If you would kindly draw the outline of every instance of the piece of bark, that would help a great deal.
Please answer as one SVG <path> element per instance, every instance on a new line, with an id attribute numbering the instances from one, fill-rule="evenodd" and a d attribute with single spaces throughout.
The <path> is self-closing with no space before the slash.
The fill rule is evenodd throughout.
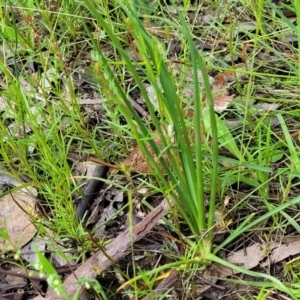
<path id="1" fill-rule="evenodd" d="M 126 251 L 132 244 L 145 236 L 158 222 L 168 211 L 171 200 L 167 201 L 163 199 L 162 203 L 155 208 L 140 222 L 132 230 L 128 229 L 119 235 L 103 250 L 105 251 L 100 250 L 91 257 L 72 274 L 67 277 L 63 284 L 63 287 L 71 299 L 76 292 L 79 286 L 76 282 L 79 278 L 83 278 L 88 279 L 95 278 L 110 267 L 112 263 L 118 261 L 126 255 Z M 53 289 L 49 288 L 46 297 L 53 297 L 53 299 L 64 299 L 60 296 L 57 296 Z M 82 289 L 79 299 L 86 299 L 84 293 L 84 289 Z"/>

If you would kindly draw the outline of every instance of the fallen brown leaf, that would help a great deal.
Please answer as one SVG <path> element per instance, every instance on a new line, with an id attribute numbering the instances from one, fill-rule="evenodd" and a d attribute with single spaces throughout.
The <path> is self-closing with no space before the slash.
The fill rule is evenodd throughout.
<path id="1" fill-rule="evenodd" d="M 11 250 L 15 247 L 20 248 L 31 240 L 36 233 L 36 229 L 31 220 L 30 221 L 30 216 L 34 214 L 35 210 L 35 200 L 30 196 L 21 192 L 13 193 L 4 197 L 0 199 L 0 228 L 6 228 L 9 238 L 9 242 L 1 238 L 0 241 L 0 250 Z"/>
<path id="2" fill-rule="evenodd" d="M 127 158 L 123 161 L 123 165 L 124 165 L 132 172 L 147 174 L 148 173 L 152 173 L 152 171 L 149 165 L 147 158 L 144 157 L 138 145 L 129 153 L 129 154 Z M 159 168 L 162 172 L 166 172 L 165 171 L 161 163 L 159 163 L 157 158 L 150 146 L 147 146 L 147 148 L 151 154 L 156 160 Z M 158 137 L 154 137 L 153 140 L 157 145 L 161 144 L 161 139 Z M 163 159 L 168 163 L 168 159 L 166 155 L 163 155 Z M 156 130 L 155 132 L 154 130 L 153 135 L 157 134 Z"/>
<path id="3" fill-rule="evenodd" d="M 271 242 L 267 244 L 256 243 L 244 249 L 234 252 L 227 256 L 227 261 L 248 270 L 256 267 L 259 265 L 263 267 L 279 262 L 286 258 L 300 253 L 300 238 L 297 239 L 291 242 L 286 243 L 280 242 Z M 217 278 L 224 278 L 238 273 L 240 273 L 232 269 L 216 263 L 215 263 L 205 270 L 204 274 L 206 278 L 214 283 L 219 279 Z M 200 288 L 199 295 L 209 289 L 212 285 L 205 285 Z M 210 277 L 214 277 L 213 279 Z"/>

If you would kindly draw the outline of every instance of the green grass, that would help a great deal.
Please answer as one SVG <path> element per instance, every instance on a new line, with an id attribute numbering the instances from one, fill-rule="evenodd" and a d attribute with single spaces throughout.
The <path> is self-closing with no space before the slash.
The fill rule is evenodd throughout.
<path id="1" fill-rule="evenodd" d="M 284 234 L 288 226 L 298 233 L 297 213 L 290 215 L 290 210 L 300 204 L 297 195 L 300 170 L 298 138 L 292 140 L 290 135 L 298 129 L 300 107 L 298 98 L 300 77 L 299 48 L 290 38 L 300 38 L 300 31 L 292 20 L 283 15 L 280 6 L 265 0 L 254 2 L 240 1 L 234 5 L 208 2 L 197 8 L 191 18 L 192 4 L 186 1 L 168 6 L 154 0 L 151 6 L 139 1 L 129 5 L 132 1 L 78 1 L 74 2 L 60 1 L 55 9 L 37 1 L 27 2 L 7 1 L 1 14 L 1 94 L 5 103 L 0 124 L 0 164 L 14 179 L 25 174 L 29 179 L 28 185 L 34 186 L 39 192 L 39 200 L 45 209 L 44 214 L 34 219 L 40 234 L 49 238 L 75 242 L 73 255 L 79 261 L 98 246 L 90 239 L 85 223 L 76 219 L 73 195 L 82 193 L 81 178 L 71 176 L 75 165 L 67 158 L 71 152 L 78 152 L 84 159 L 93 154 L 105 161 L 111 159 L 117 163 L 126 157 L 136 142 L 149 164 L 156 183 L 148 176 L 132 176 L 127 169 L 124 176 L 130 184 L 123 189 L 128 194 L 130 211 L 137 189 L 136 180 L 140 182 L 139 188 L 146 187 L 153 193 L 171 197 L 175 204 L 166 222 L 175 236 L 185 243 L 185 253 L 151 270 L 140 269 L 133 260 L 132 270 L 125 277 L 134 287 L 119 293 L 133 293 L 137 299 L 150 293 L 160 273 L 176 268 L 189 274 L 214 262 L 229 265 L 226 261 L 218 257 L 219 251 L 230 248 L 232 242 L 250 232 L 256 231 L 257 235 Z M 255 299 L 265 299 L 271 292 L 270 283 L 293 299 L 298 299 L 297 266 L 286 264 L 286 283 L 268 274 L 245 270 L 238 266 L 231 267 L 251 276 L 265 278 L 265 286 L 258 282 L 246 283 L 260 289 Z M 214 112 L 214 95 L 208 76 L 213 71 L 234 73 L 234 81 L 230 83 L 236 96 L 228 109 L 218 114 Z M 80 103 L 84 89 L 75 80 L 74 74 L 87 65 L 92 77 L 84 77 L 98 94 L 103 113 L 93 120 Z M 168 53 L 169 44 L 160 37 L 147 31 L 142 25 L 149 21 L 158 26 L 168 40 L 172 34 L 180 41 L 182 52 L 173 58 Z M 128 95 L 138 90 L 150 116 L 149 120 L 142 119 L 129 102 Z M 214 244 L 215 213 L 222 211 L 222 223 L 228 234 L 219 246 Z M 275 111 L 258 113 L 256 105 L 260 102 L 281 104 Z M 234 190 L 245 194 L 224 205 L 224 198 Z M 98 283 L 92 282 L 101 298 L 109 298 L 109 292 Z M 56 273 L 39 252 L 39 260 L 51 274 Z M 147 93 L 145 82 L 152 86 L 157 99 L 156 103 Z M 210 51 L 198 50 L 195 43 L 209 43 Z M 298 13 L 299 4 L 296 0 L 289 5 L 281 4 Z M 211 9 L 209 20 L 203 20 L 200 12 Z M 119 187 L 113 176 L 103 182 Z M 234 127 L 227 124 L 229 120 L 236 120 L 239 124 Z M 153 131 L 161 141 L 160 145 L 153 141 Z M 36 65 L 33 72 L 28 69 L 32 61 Z M 195 296 L 184 291 L 185 298 Z M 174 66 L 180 70 L 178 74 L 174 73 Z M 138 286 L 148 286 L 143 292 Z M 11 13 L 17 6 L 19 13 Z M 299 20 L 300 14 L 296 13 L 295 19 Z M 4 231 L 1 237 L 7 238 Z"/>

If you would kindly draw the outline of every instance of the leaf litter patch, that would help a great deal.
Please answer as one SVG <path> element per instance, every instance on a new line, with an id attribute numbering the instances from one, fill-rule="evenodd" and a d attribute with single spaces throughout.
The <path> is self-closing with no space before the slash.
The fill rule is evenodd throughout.
<path id="1" fill-rule="evenodd" d="M 289 243 L 277 243 L 273 241 L 269 243 L 270 247 L 269 252 L 267 255 L 271 260 L 262 262 L 266 257 L 265 250 L 265 244 L 254 243 L 248 246 L 243 250 L 236 251 L 227 257 L 227 260 L 236 264 L 244 263 L 245 259 L 253 264 L 247 267 L 255 268 L 260 263 L 262 267 L 268 264 L 273 264 L 294 255 L 298 253 L 295 249 L 299 248 L 298 242 L 294 241 Z M 94 93 L 95 85 L 91 85 L 91 81 L 88 77 L 83 80 L 80 79 L 77 83 L 77 87 L 80 97 L 79 104 L 83 112 L 87 116 L 85 120 L 87 124 L 93 124 L 91 127 L 101 122 L 101 119 L 105 119 L 105 110 L 99 103 L 104 99 L 101 95 Z M 112 219 L 119 209 L 122 204 L 126 203 L 124 193 L 120 190 L 106 186 L 102 186 L 101 190 L 107 192 L 101 195 L 94 208 L 92 203 L 88 210 L 93 207 L 93 214 L 97 214 L 101 222 L 95 226 L 101 228 L 100 224 L 107 224 L 107 220 Z M 229 91 L 229 85 L 234 86 L 234 80 L 241 81 L 248 79 L 241 79 L 236 75 L 233 76 L 233 80 L 227 80 L 224 72 L 219 72 L 212 80 L 211 86 L 215 103 L 215 110 L 219 113 L 230 113 L 230 106 L 233 102 L 238 101 L 240 95 Z M 22 78 L 21 82 L 23 90 L 30 96 L 42 101 L 41 92 L 48 91 L 51 93 L 53 87 L 53 83 L 56 79 L 53 74 L 50 68 L 43 72 L 38 82 L 41 89 L 32 90 L 32 84 L 28 83 Z M 126 166 L 132 166 L 131 172 L 146 173 L 152 173 L 147 164 L 147 161 L 139 151 L 138 148 L 134 148 L 127 158 L 123 163 Z M 274 62 L 277 58 L 271 53 L 266 61 L 266 54 L 260 52 L 257 62 L 257 71 L 262 70 L 272 73 L 273 70 L 270 65 L 260 63 L 267 61 Z M 254 100 L 250 105 L 256 106 L 257 114 L 269 114 L 277 110 L 281 104 L 273 105 L 263 105 L 264 102 Z M 217 38 L 205 37 L 206 43 L 201 45 L 202 49 L 211 51 L 217 49 L 223 49 L 221 40 L 215 45 Z M 268 84 L 268 90 L 263 90 L 259 96 L 265 100 L 269 100 L 279 94 L 272 88 L 272 84 Z M 217 16 L 214 10 L 207 9 L 209 13 L 202 12 L 202 17 L 198 19 L 207 24 L 215 20 Z M 169 37 L 164 35 L 150 24 L 147 24 L 147 29 L 151 34 L 155 34 L 165 40 Z M 253 24 L 244 23 L 237 26 L 235 35 L 245 31 L 245 25 L 250 32 Z M 226 276 L 233 275 L 229 270 L 224 270 L 217 266 L 218 271 L 223 275 L 213 274 L 214 277 L 223 278 Z M 241 57 L 246 61 L 251 51 L 251 47 L 246 44 L 246 50 L 241 50 Z M 15 133 L 16 138 L 20 138 L 23 134 L 31 134 L 30 126 L 23 132 L 19 136 Z M 99 237 L 110 235 L 102 229 L 98 236 Z M 284 56 L 289 55 L 292 60 L 292 53 L 284 48 Z M 188 98 L 191 94 L 191 90 L 186 89 L 183 94 Z M 139 212 L 136 212 L 133 218 L 140 213 L 142 217 L 153 222 L 153 219 L 148 218 Z M 2 111 L 8 112 L 7 106 L 3 105 Z M 199 289 L 196 293 L 197 297 L 201 294 L 203 290 Z M 5 203 L 11 205 L 12 201 L 6 199 Z M 24 225 L 28 224 L 28 220 L 20 222 Z M 147 268 L 153 267 L 155 265 L 153 261 Z M 20 128 L 16 127 L 15 132 L 20 132 Z M 225 13 L 222 17 L 226 23 L 226 17 Z M 147 245 L 151 244 L 151 240 L 143 247 L 147 248 Z M 109 205 L 101 207 L 102 203 L 105 203 Z M 123 225 L 125 230 L 127 226 L 125 221 Z M 67 95 L 70 95 L 70 91 L 65 90 Z M 89 225 L 94 224 L 89 218 Z M 280 68 L 281 64 L 277 64 L 276 68 Z M 281 90 L 280 90 L 285 97 L 285 91 Z M 117 280 L 118 284 L 121 285 L 121 280 Z M 82 175 L 74 175 L 77 176 L 84 176 L 89 173 Z M 263 79 L 258 78 L 258 83 Z M 18 228 L 12 222 L 13 227 Z M 189 83 L 187 79 L 185 86 Z M 84 96 L 84 91 L 88 91 L 85 95 Z M 117 229 L 120 223 L 115 226 Z M 293 38 L 289 40 L 293 43 Z M 207 280 L 212 280 L 210 276 Z M 212 287 L 210 283 L 207 287 Z M 114 182 L 118 183 L 116 178 Z M 165 278 L 167 280 L 170 275 Z M 191 15 L 194 16 L 194 11 Z M 136 55 L 137 59 L 140 56 Z M 180 71 L 181 75 L 184 72 Z M 76 80 L 74 75 L 73 80 Z M 139 222 L 138 223 L 134 226 L 138 226 Z M 246 252 L 250 255 L 245 255 Z M 215 264 L 212 269 L 216 267 Z M 287 72 L 290 70 L 287 68 Z M 76 165 L 76 162 L 72 162 Z M 93 176 L 93 174 L 87 176 Z M 80 184 L 85 184 L 81 182 Z M 125 254 L 125 249 L 123 254 Z"/>

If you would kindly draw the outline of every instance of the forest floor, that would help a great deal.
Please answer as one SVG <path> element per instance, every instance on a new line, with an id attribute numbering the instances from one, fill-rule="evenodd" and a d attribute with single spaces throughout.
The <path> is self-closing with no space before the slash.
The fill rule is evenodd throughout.
<path id="1" fill-rule="evenodd" d="M 295 299 L 299 299 L 300 263 L 299 189 L 300 165 L 300 79 L 299 36 L 300 8 L 297 0 L 276 3 L 268 0 L 227 2 L 199 1 L 114 1 L 26 1 L 3 1 L 1 14 L 0 49 L 0 187 L 1 191 L 0 212 L 0 299 Z M 198 67 L 197 58 L 199 54 L 206 68 Z"/>

